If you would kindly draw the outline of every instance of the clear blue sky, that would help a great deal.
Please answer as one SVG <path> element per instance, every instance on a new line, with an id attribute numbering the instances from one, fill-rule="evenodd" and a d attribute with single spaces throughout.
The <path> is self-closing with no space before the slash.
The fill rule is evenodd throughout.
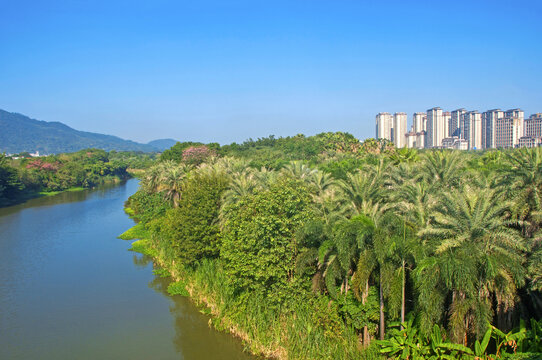
<path id="1" fill-rule="evenodd" d="M 136 1 L 50 1 L 0 0 L 0 108 L 48 121 L 60 121 L 78 129 L 105 133 L 143 142 L 159 138 L 227 143 L 270 135 L 283 136 L 303 133 L 311 135 L 323 131 L 348 131 L 361 138 L 374 137 L 374 116 L 381 111 L 406 111 L 410 115 L 437 105 L 449 111 L 460 107 L 479 110 L 520 107 L 527 113 L 542 112 L 542 1 L 457 1 L 339 1 L 257 1 Z"/>

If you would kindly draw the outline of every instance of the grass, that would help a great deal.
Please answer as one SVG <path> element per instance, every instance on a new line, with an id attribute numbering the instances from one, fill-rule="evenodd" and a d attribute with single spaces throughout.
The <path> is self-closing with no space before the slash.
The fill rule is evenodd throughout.
<path id="1" fill-rule="evenodd" d="M 139 223 L 137 224 L 120 235 L 117 237 L 123 240 L 127 240 L 144 239 L 148 237 L 148 233 L 143 224 Z"/>
<path id="2" fill-rule="evenodd" d="M 135 216 L 135 212 L 132 208 L 128 207 L 125 207 L 124 209 L 125 213 L 131 217 Z"/>
<path id="3" fill-rule="evenodd" d="M 170 277 L 170 275 L 169 271 L 163 268 L 157 268 L 153 270 L 153 274 L 162 278 Z"/>
<path id="4" fill-rule="evenodd" d="M 85 190 L 85 188 L 81 187 L 74 187 L 59 191 L 44 191 L 38 192 L 38 196 L 51 196 L 59 194 L 65 192 L 75 192 Z"/>
<path id="5" fill-rule="evenodd" d="M 320 318 L 329 312 L 329 298 L 323 297 L 311 300 L 301 299 L 295 300 L 288 310 L 278 310 L 273 308 L 269 299 L 252 294 L 242 298 L 234 294 L 232 288 L 227 285 L 226 277 L 218 260 L 203 260 L 200 265 L 193 269 L 174 265 L 172 261 L 165 261 L 166 257 L 160 255 L 156 260 L 177 280 L 168 286 L 168 292 L 172 295 L 190 296 L 200 308 L 202 312 L 212 316 L 211 322 L 216 329 L 229 332 L 242 339 L 246 347 L 251 353 L 269 358 L 284 359 L 382 359 L 374 347 L 361 351 L 357 335 L 341 321 L 333 331 L 323 326 Z"/>
<path id="6" fill-rule="evenodd" d="M 157 254 L 158 254 L 156 250 L 152 248 L 149 240 L 145 239 L 141 239 L 133 242 L 131 248 L 128 250 L 140 253 L 144 255 L 150 256 L 154 258 L 156 258 Z"/>
<path id="7" fill-rule="evenodd" d="M 182 281 L 177 281 L 169 284 L 167 290 L 170 295 L 171 295 L 191 296 L 190 295 L 186 288 L 186 284 Z"/>
<path id="8" fill-rule="evenodd" d="M 144 169 L 136 169 L 128 168 L 126 171 L 133 177 L 138 178 L 140 178 L 144 175 L 146 170 Z"/>

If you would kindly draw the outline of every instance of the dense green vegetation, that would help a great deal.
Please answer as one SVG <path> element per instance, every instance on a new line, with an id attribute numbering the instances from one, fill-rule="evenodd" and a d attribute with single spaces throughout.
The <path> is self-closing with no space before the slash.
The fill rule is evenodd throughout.
<path id="1" fill-rule="evenodd" d="M 92 149 L 87 149 L 75 153 L 54 155 L 33 158 L 29 157 L 14 160 L 0 154 L 0 206 L 10 205 L 41 194 L 45 195 L 69 189 L 94 187 L 106 183 L 126 179 L 129 175 L 126 171 L 128 167 L 147 167 L 153 161 L 148 155 L 133 153 L 120 153 L 114 152 L 108 153 L 102 150 Z"/>
<path id="2" fill-rule="evenodd" d="M 178 143 L 142 176 L 140 190 L 127 201 L 127 210 L 138 222 L 137 237 L 144 237 L 133 249 L 149 254 L 177 280 L 170 292 L 180 294 L 186 292 L 207 307 L 214 316 L 214 326 L 238 334 L 254 353 L 282 359 L 368 359 L 391 358 L 414 359 L 538 359 L 542 351 L 541 329 L 542 249 L 540 241 L 542 220 L 542 148 L 479 152 L 397 150 L 386 142 L 371 140 L 361 143 L 347 133 L 325 133 L 313 137 L 269 138 L 224 146 Z"/>

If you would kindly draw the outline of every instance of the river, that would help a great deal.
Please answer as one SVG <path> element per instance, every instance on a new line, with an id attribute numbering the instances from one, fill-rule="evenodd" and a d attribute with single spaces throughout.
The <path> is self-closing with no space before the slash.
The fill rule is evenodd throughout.
<path id="1" fill-rule="evenodd" d="M 169 280 L 153 276 L 152 262 L 147 258 L 129 251 L 130 243 L 116 237 L 134 224 L 123 212 L 123 202 L 137 190 L 137 180 L 130 180 L 125 184 L 88 191 L 62 193 L 54 196 L 30 200 L 24 204 L 0 209 L 0 359 L 183 359 L 187 360 L 238 359 L 254 359 L 245 353 L 239 340 L 210 328 L 207 316 L 200 313 L 190 300 L 181 296 L 169 297 L 165 291 Z"/>

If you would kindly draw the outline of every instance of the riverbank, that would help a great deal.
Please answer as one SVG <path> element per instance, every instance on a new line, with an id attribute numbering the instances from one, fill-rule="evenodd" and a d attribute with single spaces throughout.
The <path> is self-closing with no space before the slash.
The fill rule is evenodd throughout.
<path id="1" fill-rule="evenodd" d="M 44 197 L 49 197 L 57 195 L 64 193 L 73 192 L 79 192 L 96 188 L 96 186 L 92 187 L 86 187 L 77 186 L 55 191 L 35 191 L 27 192 L 23 193 L 20 197 L 6 204 L 0 204 L 0 208 L 12 206 L 22 204 L 32 199 Z M 112 178 L 104 181 L 98 186 L 104 186 L 118 184 L 131 178 L 128 176 L 124 178 Z"/>
<path id="2" fill-rule="evenodd" d="M 151 234 L 140 223 L 118 237 L 125 239 L 140 239 L 133 242 L 130 250 L 152 257 L 161 274 L 167 273 L 174 280 L 168 287 L 168 292 L 172 295 L 188 296 L 203 312 L 211 316 L 210 325 L 218 330 L 227 332 L 242 340 L 247 351 L 261 357 L 283 360 L 290 359 L 378 359 L 379 357 L 374 348 L 363 352 L 358 337 L 338 318 L 334 318 L 336 304 L 323 297 L 319 298 L 293 298 L 291 303 L 278 308 L 264 298 L 242 296 L 238 297 L 227 284 L 226 276 L 218 259 L 206 259 L 194 268 L 186 267 L 168 259 L 167 254 L 154 247 L 150 238 Z"/>

